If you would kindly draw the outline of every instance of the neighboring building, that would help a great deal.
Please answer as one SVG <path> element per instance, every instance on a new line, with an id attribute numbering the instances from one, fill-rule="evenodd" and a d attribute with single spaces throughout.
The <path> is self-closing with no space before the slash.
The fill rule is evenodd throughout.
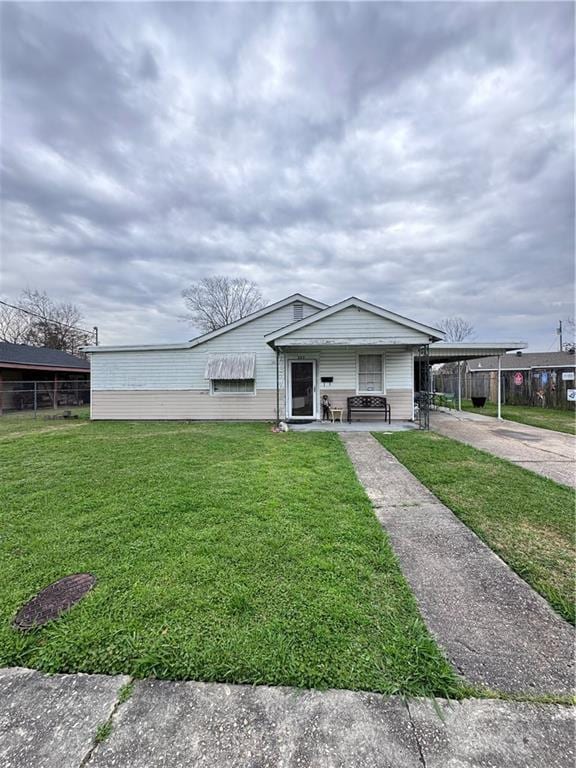
<path id="1" fill-rule="evenodd" d="M 433 362 L 471 358 L 521 348 L 523 344 L 443 344 L 441 331 L 356 298 L 350 298 L 331 306 L 296 293 L 223 328 L 179 344 L 146 345 L 85 348 L 91 358 L 91 414 L 93 419 L 273 420 L 279 417 L 294 421 L 320 419 L 320 399 L 326 393 L 334 407 L 346 407 L 346 397 L 358 394 L 381 394 L 388 398 L 393 419 L 412 420 L 414 413 L 415 370 L 422 353 L 427 358 L 428 348 Z"/>
<path id="2" fill-rule="evenodd" d="M 4 410 L 22 410 L 34 407 L 34 393 L 36 389 L 36 404 L 40 407 L 48 404 L 79 404 L 78 400 L 88 403 L 89 399 L 90 360 L 71 355 L 62 351 L 48 348 L 4 342 L 0 342 L 0 414 Z"/>
<path id="3" fill-rule="evenodd" d="M 572 352 L 563 351 L 549 352 L 528 352 L 518 351 L 511 354 L 501 355 L 500 362 L 502 371 L 550 370 L 565 369 L 576 369 L 576 355 Z M 479 358 L 468 363 L 468 370 L 472 373 L 479 371 L 498 371 L 498 356 Z"/>
<path id="4" fill-rule="evenodd" d="M 518 352 L 502 355 L 500 359 L 502 394 L 503 400 L 508 403 L 545 406 L 559 408 L 572 408 L 574 404 L 569 397 L 569 390 L 576 389 L 576 354 L 567 351 L 545 352 Z M 468 362 L 471 395 L 485 396 L 494 401 L 497 396 L 498 374 L 498 356 L 491 356 Z"/>

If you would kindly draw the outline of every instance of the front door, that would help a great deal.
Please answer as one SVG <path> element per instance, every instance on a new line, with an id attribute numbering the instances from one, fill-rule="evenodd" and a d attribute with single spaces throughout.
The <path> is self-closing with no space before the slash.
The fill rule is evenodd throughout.
<path id="1" fill-rule="evenodd" d="M 316 365 L 315 361 L 293 360 L 289 360 L 289 377 L 288 410 L 289 418 L 296 419 L 312 419 L 316 418 Z"/>

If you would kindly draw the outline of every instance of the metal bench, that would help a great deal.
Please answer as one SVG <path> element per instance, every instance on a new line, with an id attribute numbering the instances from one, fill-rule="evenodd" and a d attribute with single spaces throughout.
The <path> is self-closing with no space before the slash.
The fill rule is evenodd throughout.
<path id="1" fill-rule="evenodd" d="M 386 421 L 391 422 L 391 409 L 386 397 L 371 395 L 359 395 L 347 397 L 347 416 L 348 423 L 351 423 L 353 413 L 362 414 L 383 414 Z"/>

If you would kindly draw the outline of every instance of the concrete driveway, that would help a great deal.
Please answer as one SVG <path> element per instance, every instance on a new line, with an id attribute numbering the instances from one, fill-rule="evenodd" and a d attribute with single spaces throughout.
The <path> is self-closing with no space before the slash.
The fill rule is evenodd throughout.
<path id="1" fill-rule="evenodd" d="M 474 413 L 451 411 L 435 411 L 430 414 L 430 428 L 442 435 L 453 438 L 505 459 L 559 483 L 576 488 L 576 438 L 570 435 L 514 422 L 505 420 L 499 421 L 495 418 Z"/>

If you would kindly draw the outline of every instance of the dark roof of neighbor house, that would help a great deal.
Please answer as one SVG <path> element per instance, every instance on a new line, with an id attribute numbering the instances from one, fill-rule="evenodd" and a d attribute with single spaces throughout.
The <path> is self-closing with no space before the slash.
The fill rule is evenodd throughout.
<path id="1" fill-rule="evenodd" d="M 501 370 L 526 370 L 534 368 L 551 369 L 565 367 L 576 367 L 576 354 L 563 351 L 558 351 L 554 352 L 525 352 L 505 354 L 501 356 Z M 498 366 L 498 357 L 492 356 L 469 361 L 468 367 L 471 372 L 497 370 Z"/>
<path id="2" fill-rule="evenodd" d="M 36 347 L 28 345 L 5 342 L 0 342 L 0 367 L 10 367 L 11 365 L 44 368 L 71 368 L 88 372 L 90 368 L 89 360 L 77 357 L 60 350 L 44 347 Z"/>

